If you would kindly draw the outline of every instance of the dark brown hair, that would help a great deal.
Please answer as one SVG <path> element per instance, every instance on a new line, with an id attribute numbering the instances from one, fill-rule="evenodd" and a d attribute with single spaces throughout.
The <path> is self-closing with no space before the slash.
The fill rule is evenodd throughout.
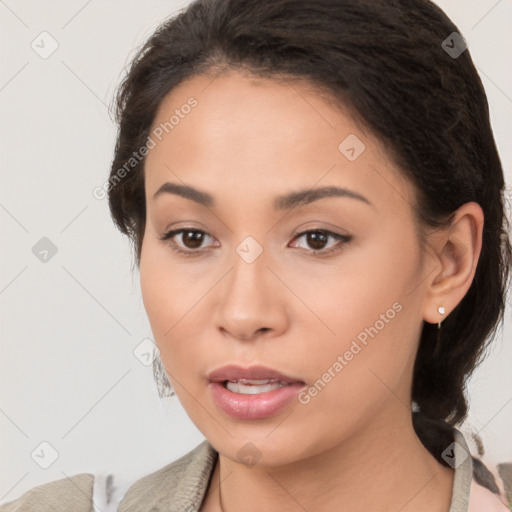
<path id="1" fill-rule="evenodd" d="M 118 136 L 110 176 L 109 201 L 111 214 L 118 228 L 133 240 L 138 266 L 145 224 L 144 158 L 135 165 L 126 178 L 119 180 L 119 169 L 146 143 L 156 112 L 164 97 L 183 80 L 207 71 L 244 70 L 261 77 L 274 78 L 290 77 L 307 81 L 352 112 L 363 125 L 384 142 L 399 168 L 415 187 L 417 200 L 414 209 L 420 227 L 441 227 L 450 222 L 455 211 L 466 202 L 476 201 L 484 211 L 483 244 L 473 283 L 464 298 L 443 322 L 440 332 L 435 324 L 424 323 L 414 369 L 412 398 L 419 409 L 412 414 L 413 425 L 421 441 L 440 463 L 447 464 L 440 455 L 453 440 L 452 428 L 467 417 L 466 380 L 477 366 L 503 317 L 512 254 L 505 211 L 504 177 L 490 124 L 487 97 L 468 50 L 463 51 L 459 30 L 436 5 L 427 0 L 197 0 L 161 25 L 137 53 L 117 94 Z M 447 51 L 444 40 L 450 41 L 449 48 L 458 48 L 460 55 Z M 425 242 L 420 228 L 420 243 Z"/>

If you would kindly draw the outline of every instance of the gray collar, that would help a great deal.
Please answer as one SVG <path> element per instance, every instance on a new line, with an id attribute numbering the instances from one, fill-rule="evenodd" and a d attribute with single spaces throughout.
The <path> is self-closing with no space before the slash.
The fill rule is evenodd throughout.
<path id="1" fill-rule="evenodd" d="M 209 484 L 218 455 L 216 451 L 206 439 L 191 451 L 179 459 L 135 482 L 128 490 L 119 505 L 118 512 L 186 512 L 199 510 Z"/>
<path id="2" fill-rule="evenodd" d="M 449 512 L 467 512 L 469 507 L 469 502 L 470 490 L 473 477 L 473 464 L 471 454 L 463 435 L 456 429 L 454 429 L 454 441 L 443 453 L 447 459 L 453 458 L 453 462 L 448 462 L 455 470 L 451 502 Z"/>

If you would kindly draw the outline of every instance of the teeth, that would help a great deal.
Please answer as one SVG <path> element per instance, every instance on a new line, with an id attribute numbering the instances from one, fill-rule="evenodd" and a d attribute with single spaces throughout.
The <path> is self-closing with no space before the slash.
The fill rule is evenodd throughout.
<path id="1" fill-rule="evenodd" d="M 237 381 L 226 381 L 226 388 L 232 392 L 242 394 L 256 394 L 268 392 L 291 384 L 287 382 L 274 381 L 269 379 L 263 380 L 257 380 L 241 379 Z"/>
<path id="2" fill-rule="evenodd" d="M 245 384 L 260 385 L 267 384 L 271 382 L 277 382 L 276 380 L 270 379 L 257 380 L 249 379 L 239 379 L 236 381 L 231 381 L 234 382 L 239 382 Z"/>

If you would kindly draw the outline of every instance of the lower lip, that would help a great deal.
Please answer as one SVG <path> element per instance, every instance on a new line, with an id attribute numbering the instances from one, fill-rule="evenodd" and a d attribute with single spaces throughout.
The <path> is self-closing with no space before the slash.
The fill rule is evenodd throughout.
<path id="1" fill-rule="evenodd" d="M 284 386 L 278 389 L 267 392 L 257 394 L 249 395 L 232 392 L 226 388 L 219 382 L 210 382 L 209 387 L 212 393 L 214 401 L 225 413 L 232 417 L 242 419 L 256 419 L 268 417 L 276 414 L 281 411 L 296 398 L 299 392 L 304 386 L 304 384 L 296 383 Z"/>

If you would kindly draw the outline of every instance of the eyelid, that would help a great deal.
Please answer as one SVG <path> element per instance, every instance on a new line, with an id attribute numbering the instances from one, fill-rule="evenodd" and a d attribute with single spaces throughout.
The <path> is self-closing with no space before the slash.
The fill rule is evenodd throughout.
<path id="1" fill-rule="evenodd" d="M 182 254 L 189 256 L 201 254 L 204 252 L 205 248 L 193 249 L 184 249 L 180 247 L 177 243 L 172 240 L 175 236 L 187 232 L 198 232 L 210 237 L 210 238 L 214 238 L 210 234 L 203 230 L 193 227 L 184 227 L 170 230 L 161 235 L 158 239 L 169 245 L 175 251 Z"/>
<path id="2" fill-rule="evenodd" d="M 327 249 L 320 249 L 316 250 L 299 248 L 307 254 L 310 254 L 315 257 L 321 257 L 329 255 L 335 252 L 340 251 L 343 245 L 348 242 L 352 239 L 352 235 L 343 234 L 334 232 L 328 229 L 320 228 L 310 228 L 294 234 L 293 236 L 293 240 L 297 239 L 303 236 L 313 232 L 320 232 L 324 234 L 328 237 L 333 238 L 339 242 L 331 247 Z"/>
<path id="3" fill-rule="evenodd" d="M 317 249 L 319 250 L 299 248 L 301 251 L 314 256 L 325 256 L 342 249 L 339 248 L 352 239 L 352 235 L 343 234 L 334 232 L 328 229 L 318 228 L 311 228 L 294 233 L 292 240 L 293 241 L 303 236 L 313 232 L 320 232 L 328 237 L 336 239 L 339 243 L 334 246 L 327 249 Z M 158 238 L 160 240 L 170 245 L 171 249 L 187 256 L 203 254 L 207 248 L 191 249 L 182 249 L 177 243 L 172 240 L 175 236 L 187 232 L 199 232 L 211 238 L 215 238 L 205 231 L 194 227 L 185 227 L 170 230 L 166 232 Z"/>

